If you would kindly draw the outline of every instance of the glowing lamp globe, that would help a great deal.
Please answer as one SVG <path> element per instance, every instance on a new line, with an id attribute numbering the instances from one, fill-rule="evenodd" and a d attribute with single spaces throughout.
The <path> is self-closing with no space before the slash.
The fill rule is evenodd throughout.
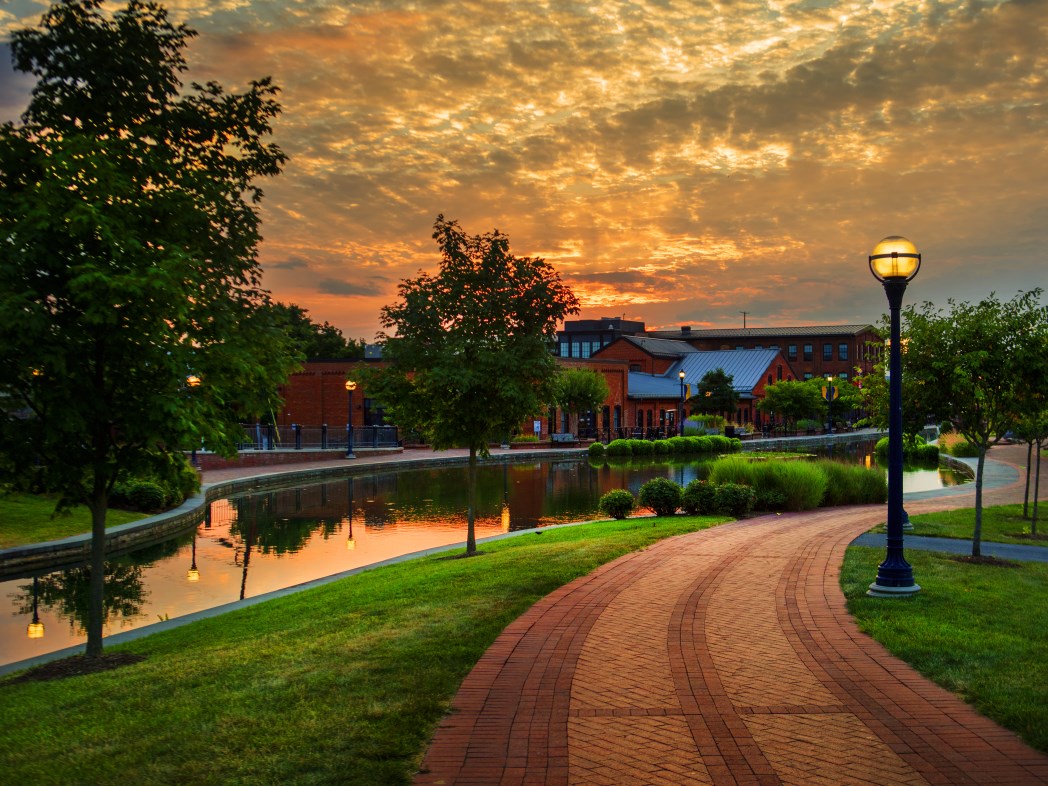
<path id="1" fill-rule="evenodd" d="M 921 256 L 912 242 L 902 236 L 889 236 L 880 241 L 874 248 L 869 257 L 870 270 L 879 281 L 894 281 L 909 282 L 917 273 L 921 263 Z"/>

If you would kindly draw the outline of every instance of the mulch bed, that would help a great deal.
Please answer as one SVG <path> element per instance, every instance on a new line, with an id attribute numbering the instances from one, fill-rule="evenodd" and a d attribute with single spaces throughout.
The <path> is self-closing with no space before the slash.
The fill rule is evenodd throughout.
<path id="1" fill-rule="evenodd" d="M 117 653 L 105 653 L 95 658 L 79 655 L 53 661 L 33 667 L 14 677 L 4 680 L 2 684 L 13 684 L 38 681 L 47 681 L 108 671 L 145 660 L 145 655 L 123 652 Z"/>

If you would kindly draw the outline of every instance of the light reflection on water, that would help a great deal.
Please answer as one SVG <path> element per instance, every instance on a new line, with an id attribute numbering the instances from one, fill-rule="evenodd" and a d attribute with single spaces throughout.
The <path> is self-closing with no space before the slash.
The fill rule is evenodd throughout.
<path id="1" fill-rule="evenodd" d="M 211 504 L 207 517 L 193 532 L 112 560 L 108 567 L 105 635 L 111 634 L 247 598 L 416 551 L 463 542 L 465 538 L 466 472 L 463 466 L 358 475 L 341 480 L 219 500 Z M 627 462 L 596 466 L 583 459 L 482 465 L 478 473 L 476 532 L 478 538 L 515 530 L 594 518 L 599 497 L 608 490 L 626 487 L 635 493 L 651 477 L 667 477 L 681 485 L 704 475 L 705 462 Z M 11 613 L 0 619 L 0 665 L 84 642 L 88 573 L 83 567 L 0 583 L 0 596 L 7 599 Z M 915 481 L 930 489 L 955 482 L 932 470 L 915 475 L 907 473 L 907 491 Z M 35 639 L 26 636 L 35 618 L 43 624 L 44 636 Z"/>

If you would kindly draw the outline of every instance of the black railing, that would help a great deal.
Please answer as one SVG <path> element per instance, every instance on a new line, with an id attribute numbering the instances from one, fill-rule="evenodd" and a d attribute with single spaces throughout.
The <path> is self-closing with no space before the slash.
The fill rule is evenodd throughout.
<path id="1" fill-rule="evenodd" d="M 277 426 L 257 424 L 242 424 L 242 436 L 238 444 L 238 450 L 286 450 L 347 449 L 348 432 L 344 426 L 338 427 L 303 425 Z M 395 447 L 400 444 L 397 426 L 354 426 L 352 437 L 354 448 L 378 448 Z"/>

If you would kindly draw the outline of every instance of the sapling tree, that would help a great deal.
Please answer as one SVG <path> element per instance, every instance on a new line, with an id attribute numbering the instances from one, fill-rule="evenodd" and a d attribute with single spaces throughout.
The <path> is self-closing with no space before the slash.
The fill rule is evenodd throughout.
<path id="1" fill-rule="evenodd" d="M 558 374 L 555 382 L 553 403 L 573 416 L 576 427 L 581 413 L 594 411 L 604 403 L 610 392 L 607 382 L 602 374 L 588 369 L 565 369 Z"/>

